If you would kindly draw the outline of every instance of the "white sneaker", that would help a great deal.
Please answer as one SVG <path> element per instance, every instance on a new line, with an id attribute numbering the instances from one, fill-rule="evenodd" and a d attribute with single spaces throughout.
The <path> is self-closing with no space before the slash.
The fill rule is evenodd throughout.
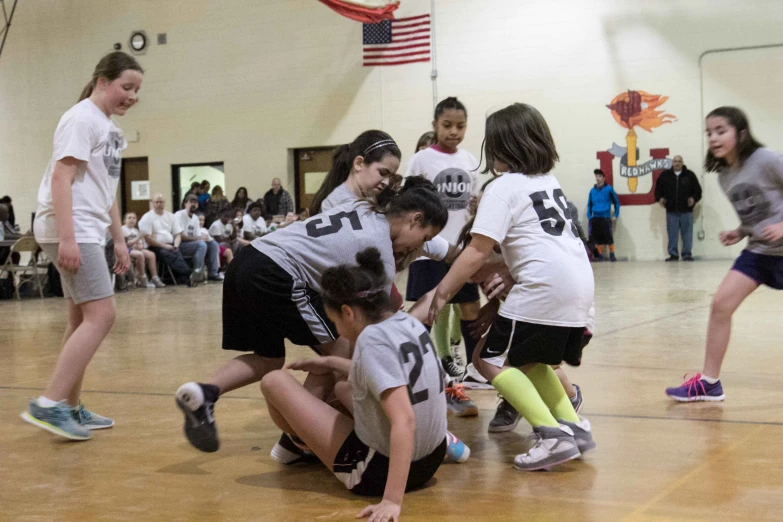
<path id="1" fill-rule="evenodd" d="M 154 286 L 156 288 L 162 288 L 166 286 L 161 280 L 159 277 L 160 276 L 156 276 L 152 278 L 151 282 Z"/>
<path id="2" fill-rule="evenodd" d="M 534 434 L 538 439 L 535 445 L 526 453 L 517 455 L 514 460 L 514 468 L 523 471 L 534 471 L 542 469 L 548 469 L 554 466 L 579 457 L 581 455 L 574 437 L 574 433 L 568 426 L 560 425 L 559 427 L 539 426 L 533 428 Z"/>
<path id="3" fill-rule="evenodd" d="M 493 389 L 493 386 L 477 371 L 472 363 L 469 363 L 466 368 L 465 374 L 462 380 L 463 386 L 467 389 Z"/>

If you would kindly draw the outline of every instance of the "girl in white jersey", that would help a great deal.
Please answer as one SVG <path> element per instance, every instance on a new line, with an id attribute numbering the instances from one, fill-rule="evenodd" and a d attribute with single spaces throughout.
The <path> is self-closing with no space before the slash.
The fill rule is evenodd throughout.
<path id="1" fill-rule="evenodd" d="M 221 394 L 258 381 L 266 374 L 283 366 L 285 359 L 285 338 L 298 345 L 309 345 L 319 354 L 347 353 L 347 342 L 342 346 L 334 342 L 337 337 L 334 326 L 324 312 L 321 299 L 321 278 L 327 268 L 353 261 L 357 253 L 371 246 L 378 248 L 387 270 L 389 293 L 395 270 L 395 257 L 415 251 L 442 229 L 448 217 L 433 185 L 425 180 L 418 178 L 410 181 L 382 208 L 365 201 L 358 201 L 315 216 L 254 240 L 250 247 L 243 248 L 228 267 L 223 290 L 223 349 L 251 352 L 240 355 L 219 369 L 208 383 L 186 383 L 176 392 L 177 403 L 185 415 L 185 434 L 192 444 L 203 451 L 216 451 L 219 445 L 212 409 Z M 312 391 L 324 395 L 334 386 L 328 381 L 321 383 L 314 377 Z M 381 145 L 393 155 L 400 150 L 392 142 Z"/>
<path id="2" fill-rule="evenodd" d="M 124 274 L 129 266 L 129 254 L 122 231 L 116 196 L 121 168 L 120 153 L 127 145 L 121 131 L 111 119 L 112 115 L 122 116 L 135 104 L 142 81 L 143 70 L 134 58 L 121 52 L 113 52 L 102 58 L 95 68 L 92 79 L 83 91 L 79 102 L 62 116 L 55 132 L 53 153 L 38 192 L 38 207 L 34 224 L 35 238 L 59 271 L 68 310 L 68 320 L 59 357 L 48 385 L 42 396 L 31 400 L 22 417 L 26 422 L 72 440 L 89 440 L 90 430 L 112 427 L 115 421 L 86 410 L 79 400 L 83 376 L 89 362 L 112 326 L 115 316 L 112 283 L 105 259 L 104 248 L 107 229 L 114 241 L 116 262 L 113 268 L 116 274 Z"/>
<path id="3" fill-rule="evenodd" d="M 353 419 L 313 396 L 290 372 L 279 370 L 265 376 L 261 384 L 271 418 L 284 431 L 296 434 L 350 491 L 363 495 L 384 496 L 382 501 L 361 511 L 359 517 L 369 517 L 373 520 L 398 520 L 405 491 L 424 486 L 432 477 L 445 457 L 447 444 L 445 396 L 439 361 L 428 333 L 422 324 L 407 314 L 392 309 L 387 291 L 389 280 L 380 252 L 373 247 L 356 255 L 357 266 L 340 266 L 328 269 L 322 277 L 322 294 L 326 311 L 341 335 L 356 344 L 352 360 L 336 357 L 323 357 L 295 362 L 290 368 L 317 374 L 337 374 L 348 380 L 338 384 L 338 395 Z"/>
<path id="4" fill-rule="evenodd" d="M 477 161 L 471 153 L 458 147 L 464 138 L 467 126 L 467 112 L 465 106 L 456 98 L 450 97 L 440 102 L 435 109 L 433 125 L 435 136 L 435 144 L 416 153 L 408 164 L 406 176 L 424 176 L 435 184 L 442 200 L 449 211 L 449 221 L 441 236 L 453 246 L 457 245 L 460 232 L 470 218 L 469 206 L 471 201 L 478 193 Z M 446 262 L 420 259 L 410 265 L 406 295 L 407 300 L 416 301 L 437 286 L 448 270 Z M 476 284 L 468 283 L 454 295 L 451 302 L 459 306 L 461 318 L 460 325 L 465 342 L 467 359 L 470 362 L 476 341 L 467 333 L 478 316 L 479 306 L 479 294 Z M 444 367 L 449 375 L 460 380 L 465 369 L 462 364 L 455 364 L 454 359 L 460 360 L 458 350 L 453 355 L 450 349 L 448 308 L 433 327 L 433 336 Z M 475 415 L 479 412 L 473 407 L 451 411 L 457 415 Z"/>
<path id="5" fill-rule="evenodd" d="M 453 294 L 481 268 L 496 244 L 500 245 L 504 260 L 516 282 L 494 320 L 478 360 L 478 369 L 516 410 L 528 420 L 539 439 L 532 449 L 515 457 L 514 466 L 521 471 L 543 469 L 573 459 L 594 446 L 589 421 L 579 417 L 551 366 L 565 362 L 572 365 L 580 365 L 583 335 L 594 293 L 593 273 L 575 226 L 568 217 L 566 199 L 558 182 L 551 173 L 558 156 L 549 128 L 537 109 L 523 104 L 514 104 L 489 116 L 486 123 L 485 150 L 489 173 L 506 172 L 487 187 L 479 206 L 469 243 L 436 290 L 428 318 L 434 320 Z"/>

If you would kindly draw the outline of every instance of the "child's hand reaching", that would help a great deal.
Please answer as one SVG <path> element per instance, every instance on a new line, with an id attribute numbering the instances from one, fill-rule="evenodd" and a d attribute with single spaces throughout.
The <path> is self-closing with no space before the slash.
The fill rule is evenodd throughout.
<path id="1" fill-rule="evenodd" d="M 719 234 L 719 238 L 721 242 L 724 246 L 730 246 L 735 244 L 742 240 L 743 236 L 738 229 L 728 231 L 724 231 Z"/>

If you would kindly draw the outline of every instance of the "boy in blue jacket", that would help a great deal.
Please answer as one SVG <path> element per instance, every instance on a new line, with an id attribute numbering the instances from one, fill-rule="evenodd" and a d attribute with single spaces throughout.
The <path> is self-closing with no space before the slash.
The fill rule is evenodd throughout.
<path id="1" fill-rule="evenodd" d="M 619 216 L 620 206 L 619 198 L 613 188 L 605 183 L 605 176 L 602 170 L 597 168 L 594 172 L 596 183 L 590 192 L 587 205 L 587 215 L 589 222 L 592 240 L 595 244 L 599 254 L 598 261 L 605 261 L 603 250 L 604 245 L 609 245 L 609 257 L 612 262 L 616 261 L 613 234 L 613 227 L 616 220 Z M 612 203 L 614 207 L 614 214 L 612 214 Z"/>

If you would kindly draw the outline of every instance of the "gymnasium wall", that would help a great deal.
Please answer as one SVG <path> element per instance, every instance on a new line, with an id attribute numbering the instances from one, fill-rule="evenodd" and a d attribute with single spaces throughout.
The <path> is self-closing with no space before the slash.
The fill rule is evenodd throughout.
<path id="1" fill-rule="evenodd" d="M 34 211 L 37 186 L 50 156 L 53 131 L 61 114 L 75 103 L 97 60 L 119 40 L 125 50 L 131 30 L 144 29 L 153 42 L 140 61 L 146 70 L 140 103 L 117 122 L 126 131 L 138 131 L 140 140 L 131 144 L 124 157 L 148 156 L 152 191 L 170 194 L 171 164 L 224 161 L 228 195 L 243 184 L 253 197 L 260 197 L 276 176 L 293 192 L 291 148 L 340 144 L 369 128 L 383 128 L 397 139 L 403 150 L 403 169 L 419 135 L 430 127 L 433 105 L 429 63 L 375 69 L 361 67 L 361 24 L 340 17 L 315 0 L 170 0 L 166 1 L 40 0 L 20 3 L 0 63 L 0 193 L 13 195 L 18 216 Z M 470 124 L 464 146 L 479 157 L 486 113 L 516 100 L 534 104 L 547 118 L 562 157 L 556 172 L 568 196 L 584 212 L 597 152 L 626 144 L 626 134 L 605 105 L 630 88 L 670 97 L 660 108 L 677 118 L 649 132 L 636 128 L 641 163 L 650 160 L 649 149 L 667 147 L 699 175 L 703 149 L 699 55 L 709 49 L 776 43 L 783 18 L 783 3 L 773 0 L 651 0 L 645 1 L 435 0 L 439 98 L 458 95 L 468 107 Z M 780 149 L 781 50 L 706 55 L 703 68 L 705 108 L 731 102 L 747 109 L 760 141 Z M 664 211 L 655 204 L 623 208 L 616 236 L 619 257 L 662 259 L 665 253 Z M 719 247 L 716 233 L 737 223 L 712 177 L 708 175 L 703 213 L 706 240 L 696 242 L 694 254 L 728 258 L 734 251 Z M 400 17 L 428 12 L 429 0 L 402 0 Z M 619 193 L 630 192 L 615 160 L 615 186 Z M 639 177 L 637 193 L 649 192 L 652 180 L 650 175 Z M 168 44 L 156 45 L 155 35 L 166 32 Z"/>

